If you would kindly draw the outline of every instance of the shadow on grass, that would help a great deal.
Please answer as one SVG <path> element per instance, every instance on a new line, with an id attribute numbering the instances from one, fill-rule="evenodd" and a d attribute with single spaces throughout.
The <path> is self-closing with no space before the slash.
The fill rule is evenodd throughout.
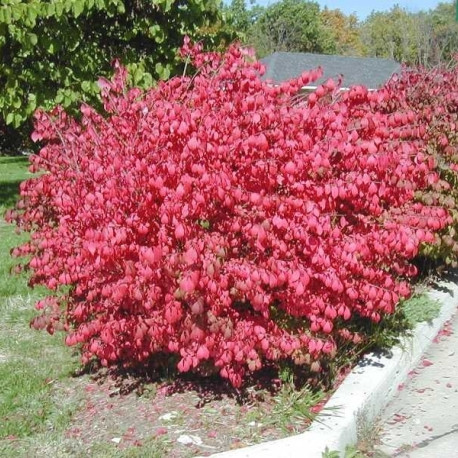
<path id="1" fill-rule="evenodd" d="M 286 382 L 280 380 L 278 367 L 266 364 L 261 370 L 246 375 L 242 387 L 234 388 L 227 380 L 223 379 L 215 372 L 203 375 L 195 373 L 179 373 L 168 356 L 168 361 L 162 366 L 156 361 L 144 366 L 133 368 L 123 368 L 116 365 L 105 369 L 95 362 L 76 371 L 72 376 L 77 377 L 88 375 L 96 382 L 101 385 L 107 382 L 116 387 L 109 396 L 113 397 L 127 395 L 135 392 L 138 396 L 147 395 L 153 387 L 153 391 L 159 388 L 167 397 L 179 393 L 194 392 L 198 398 L 195 408 L 201 408 L 212 402 L 224 399 L 233 399 L 240 405 L 250 404 L 256 402 L 263 401 L 265 396 L 275 396 Z M 306 380 L 295 388 L 303 387 Z M 303 378 L 298 374 L 296 380 Z"/>
<path id="2" fill-rule="evenodd" d="M 13 180 L 15 181 L 4 182 L 0 182 L 0 204 L 1 206 L 9 208 L 14 206 L 19 196 L 19 185 L 24 180 Z"/>
<path id="3" fill-rule="evenodd" d="M 29 161 L 29 157 L 28 156 L 20 155 L 15 155 L 7 156 L 9 155 L 5 156 L 0 156 L 1 159 L 1 163 L 6 164 L 19 164 L 28 165 Z"/>

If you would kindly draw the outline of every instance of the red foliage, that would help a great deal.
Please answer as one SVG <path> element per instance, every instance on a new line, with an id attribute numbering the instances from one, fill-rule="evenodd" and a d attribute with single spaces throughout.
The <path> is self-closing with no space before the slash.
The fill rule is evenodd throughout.
<path id="1" fill-rule="evenodd" d="M 423 140 L 422 154 L 417 156 L 417 160 L 422 163 L 427 162 L 429 167 L 433 164 L 441 178 L 428 189 L 417 193 L 418 200 L 428 205 L 439 205 L 449 209 L 454 221 L 441 232 L 434 245 L 423 247 L 422 254 L 432 258 L 436 258 L 458 267 L 458 115 L 458 54 L 448 67 L 440 66 L 432 69 L 418 68 L 406 68 L 387 83 L 386 88 L 392 96 L 380 105 L 380 110 L 384 113 L 392 113 L 409 110 L 414 112 L 418 125 L 424 126 L 425 132 Z M 411 129 L 409 125 L 404 128 L 404 135 L 409 137 Z"/>
<path id="2" fill-rule="evenodd" d="M 415 125 L 415 113 L 382 114 L 376 108 L 393 95 L 387 90 L 372 92 L 357 86 L 341 97 L 333 83 L 324 84 L 306 98 L 296 96 L 300 88 L 320 76 L 320 69 L 305 73 L 299 78 L 276 87 L 259 79 L 263 68 L 248 52 L 233 45 L 224 55 L 202 53 L 199 47 L 186 44 L 183 53 L 191 57 L 198 74 L 171 79 L 146 92 L 125 89 L 125 70 L 118 65 L 113 81 L 101 81 L 106 117 L 83 105 L 81 122 L 69 118 L 62 109 L 36 115 L 35 139 L 45 142 L 40 154 L 32 158 L 32 170 L 45 172 L 21 185 L 21 203 L 9 218 L 31 234 L 31 242 L 15 250 L 15 255 L 30 256 L 31 283 L 49 286 L 56 294 L 38 304 L 46 313 L 34 322 L 51 330 L 61 320 L 68 330 L 67 344 L 82 344 L 84 361 L 96 356 L 104 363 L 142 361 L 159 352 L 178 354 L 180 372 L 214 366 L 237 387 L 246 371 L 258 370 L 265 360 L 293 359 L 298 364 L 310 363 L 312 370 L 320 370 L 319 359 L 335 354 L 335 336 L 358 339 L 344 325 L 354 314 L 378 321 L 383 314 L 392 312 L 400 297 L 410 295 L 406 277 L 416 272 L 407 261 L 417 254 L 420 243 L 434 241 L 434 233 L 450 219 L 444 208 L 414 203 L 414 194 L 438 180 L 431 163 L 420 160 L 423 130 Z M 410 125 L 410 137 L 402 133 Z"/>
<path id="3" fill-rule="evenodd" d="M 458 126 L 458 53 L 454 60 L 449 67 L 439 66 L 431 69 L 427 69 L 422 67 L 404 68 L 400 75 L 395 75 L 385 86 L 387 90 L 391 92 L 393 96 L 382 104 L 382 111 L 395 112 L 401 110 L 411 110 L 415 112 L 418 122 L 425 126 L 426 130 L 425 140 L 427 148 L 426 152 L 432 155 L 437 155 L 457 163 L 457 158 L 453 156 L 458 154 L 457 146 Z"/>

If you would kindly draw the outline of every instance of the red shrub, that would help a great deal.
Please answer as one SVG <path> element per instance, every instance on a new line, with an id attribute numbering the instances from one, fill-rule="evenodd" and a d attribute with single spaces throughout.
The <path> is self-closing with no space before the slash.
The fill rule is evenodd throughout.
<path id="1" fill-rule="evenodd" d="M 46 311 L 34 323 L 51 331 L 61 319 L 69 331 L 67 344 L 82 344 L 84 361 L 96 356 L 104 363 L 141 361 L 161 351 L 179 355 L 179 371 L 215 367 L 237 387 L 246 371 L 258 370 L 265 360 L 288 358 L 319 371 L 319 359 L 335 353 L 335 334 L 357 339 L 345 329 L 345 322 L 355 314 L 378 321 L 383 313 L 391 313 L 400 297 L 409 295 L 409 286 L 402 279 L 415 273 L 408 261 L 449 219 L 443 208 L 414 203 L 414 192 L 438 181 L 430 162 L 421 159 L 422 129 L 415 127 L 414 113 L 381 114 L 374 109 L 393 95 L 387 91 L 371 92 L 357 86 L 340 98 L 331 81 L 306 98 L 296 97 L 299 89 L 319 76 L 319 69 L 305 74 L 299 79 L 274 87 L 260 80 L 261 67 L 248 52 L 232 46 L 225 55 L 202 53 L 198 47 L 185 46 L 184 53 L 190 54 L 198 72 L 194 77 L 174 78 L 147 92 L 125 88 L 125 70 L 118 66 L 113 82 L 101 81 L 106 117 L 83 105 L 81 122 L 74 121 L 58 108 L 52 115 L 37 113 L 34 139 L 45 141 L 40 154 L 32 158 L 32 170 L 46 173 L 22 184 L 19 208 L 8 217 L 32 235 L 31 242 L 15 250 L 15 255 L 30 255 L 31 284 L 45 284 L 56 293 L 37 305 Z M 406 140 L 401 133 L 409 125 L 412 133 Z"/>
<path id="2" fill-rule="evenodd" d="M 417 193 L 417 199 L 428 205 L 440 205 L 449 209 L 454 221 L 442 231 L 434 244 L 422 247 L 421 253 L 432 258 L 437 258 L 456 267 L 458 266 L 458 111 L 458 56 L 449 67 L 441 66 L 433 69 L 417 68 L 405 68 L 401 74 L 387 83 L 386 88 L 392 95 L 389 100 L 385 100 L 380 106 L 380 110 L 385 113 L 391 113 L 403 110 L 412 110 L 415 114 L 418 123 L 425 127 L 424 144 L 420 158 L 423 162 L 428 161 L 434 164 L 441 179 L 429 188 Z M 411 126 L 406 126 L 405 135 L 409 135 Z"/>

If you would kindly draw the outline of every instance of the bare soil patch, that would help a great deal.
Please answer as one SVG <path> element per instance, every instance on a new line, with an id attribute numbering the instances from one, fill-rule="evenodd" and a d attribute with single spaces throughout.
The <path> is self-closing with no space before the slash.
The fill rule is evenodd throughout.
<path id="1" fill-rule="evenodd" d="M 302 396 L 294 402 L 289 391 L 292 387 L 278 379 L 269 382 L 269 373 L 253 382 L 242 390 L 236 390 L 218 378 L 180 377 L 173 381 L 147 381 L 136 376 L 124 375 L 104 370 L 92 375 L 85 375 L 75 378 L 74 386 L 66 389 L 68 396 L 72 396 L 72 389 L 81 399 L 80 408 L 74 415 L 65 433 L 65 447 L 68 452 L 85 449 L 93 456 L 100 456 L 94 446 L 104 444 L 115 450 L 118 456 L 130 456 L 135 448 L 141 451 L 146 441 L 150 446 L 156 441 L 162 447 L 157 456 L 176 458 L 201 456 L 272 440 L 303 431 L 307 428 L 313 416 L 322 406 L 323 395 L 301 390 Z"/>

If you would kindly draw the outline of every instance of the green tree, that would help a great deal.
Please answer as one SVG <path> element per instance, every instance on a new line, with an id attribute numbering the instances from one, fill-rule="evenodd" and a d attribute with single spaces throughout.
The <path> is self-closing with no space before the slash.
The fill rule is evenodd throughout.
<path id="1" fill-rule="evenodd" d="M 433 34 L 432 40 L 431 63 L 447 62 L 450 61 L 454 53 L 458 53 L 458 24 L 455 19 L 455 8 L 454 1 L 450 3 L 440 3 L 435 9 L 430 12 L 431 29 Z"/>
<path id="2" fill-rule="evenodd" d="M 333 36 L 323 23 L 318 3 L 302 0 L 283 0 L 268 7 L 260 14 L 258 19 L 248 34 L 248 43 L 254 46 L 259 56 L 261 56 L 277 51 L 332 53 L 336 52 L 336 44 Z"/>
<path id="3" fill-rule="evenodd" d="M 247 7 L 245 0 L 232 0 L 230 4 L 226 9 L 228 14 L 228 21 L 231 27 L 233 27 L 238 33 L 245 34 L 252 23 L 250 11 Z"/>
<path id="4" fill-rule="evenodd" d="M 96 102 L 98 90 L 95 80 L 101 75 L 107 75 L 112 72 L 111 65 L 112 58 L 119 57 L 130 71 L 132 83 L 142 86 L 150 86 L 157 78 L 165 78 L 177 71 L 179 64 L 175 52 L 182 43 L 185 34 L 195 39 L 204 39 L 208 45 L 216 46 L 221 38 L 219 26 L 221 22 L 221 9 L 220 0 L 3 0 L 0 9 L 0 101 L 0 131 L 9 129 L 8 142 L 18 137 L 17 132 L 21 127 L 24 134 L 30 131 L 28 125 L 32 113 L 39 106 L 49 109 L 60 103 L 67 109 L 75 110 L 81 101 Z"/>
<path id="5" fill-rule="evenodd" d="M 370 56 L 387 57 L 411 64 L 419 64 L 427 66 L 435 65 L 441 62 L 449 62 L 454 53 L 458 52 L 458 25 L 455 20 L 455 7 L 454 2 L 440 4 L 434 9 L 428 12 L 410 13 L 398 6 L 393 7 L 389 12 L 373 12 L 361 26 L 361 41 L 363 42 L 365 54 Z"/>
<path id="6" fill-rule="evenodd" d="M 321 13 L 322 20 L 324 25 L 332 36 L 336 45 L 336 52 L 340 55 L 362 55 L 363 51 L 363 45 L 361 41 L 359 20 L 355 14 L 345 15 L 341 10 L 337 9 L 332 10 L 325 7 Z"/>
<path id="7" fill-rule="evenodd" d="M 401 62 L 415 63 L 418 58 L 419 29 L 415 20 L 415 16 L 399 6 L 394 6 L 389 12 L 372 12 L 363 24 L 361 38 L 365 47 L 365 53 L 370 56 L 378 57 L 391 58 Z"/>
<path id="8" fill-rule="evenodd" d="M 246 0 L 232 0 L 230 4 L 223 9 L 225 16 L 225 22 L 226 26 L 229 30 L 229 34 L 241 42 L 246 44 L 250 44 L 250 38 L 258 20 L 265 8 L 260 6 L 255 3 L 255 0 L 250 0 L 248 6 Z"/>

